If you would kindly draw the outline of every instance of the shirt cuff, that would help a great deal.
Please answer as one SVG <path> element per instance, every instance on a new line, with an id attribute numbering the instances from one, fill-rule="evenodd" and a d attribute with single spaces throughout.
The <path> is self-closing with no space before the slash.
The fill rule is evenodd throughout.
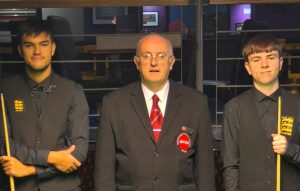
<path id="1" fill-rule="evenodd" d="M 36 164 L 38 165 L 49 166 L 48 161 L 47 163 L 48 159 L 48 156 L 50 151 L 48 150 L 39 150 L 38 152 Z"/>
<path id="2" fill-rule="evenodd" d="M 53 167 L 47 167 L 49 168 L 35 166 L 36 171 L 38 179 L 43 180 L 48 179 L 53 177 L 58 173 L 56 169 Z"/>
<path id="3" fill-rule="evenodd" d="M 292 144 L 293 143 L 288 143 L 288 145 L 286 153 L 283 155 L 289 159 L 293 158 L 297 149 L 296 145 Z"/>

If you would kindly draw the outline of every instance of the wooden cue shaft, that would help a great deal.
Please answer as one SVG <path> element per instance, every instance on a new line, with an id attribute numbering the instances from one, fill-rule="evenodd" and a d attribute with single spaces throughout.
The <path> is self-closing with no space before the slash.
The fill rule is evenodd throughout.
<path id="1" fill-rule="evenodd" d="M 279 154 L 277 154 L 277 162 L 276 166 L 277 164 L 276 173 L 276 191 L 280 191 L 280 187 L 281 173 L 281 155 Z M 277 134 L 280 135 L 281 133 L 281 98 L 279 95 L 278 100 L 278 119 L 277 123 L 278 121 L 277 128 Z"/>
<path id="2" fill-rule="evenodd" d="M 8 132 L 6 117 L 5 107 L 4 102 L 3 94 L 1 92 L 1 105 L 2 111 L 3 125 L 5 138 L 5 142 L 7 155 L 9 157 L 11 156 L 10 152 L 10 148 Z M 13 176 L 9 176 L 10 184 L 11 191 L 15 191 L 14 180 Z"/>

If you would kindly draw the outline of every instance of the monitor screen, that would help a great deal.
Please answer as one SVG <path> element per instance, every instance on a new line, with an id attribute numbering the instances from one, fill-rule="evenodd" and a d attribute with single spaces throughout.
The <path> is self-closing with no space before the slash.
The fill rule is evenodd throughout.
<path id="1" fill-rule="evenodd" d="M 116 24 L 116 18 L 117 16 L 128 15 L 128 8 L 126 7 L 95 7 L 97 8 L 93 8 L 93 24 Z"/>
<path id="2" fill-rule="evenodd" d="M 234 34 L 239 33 L 245 20 L 250 19 L 251 17 L 251 5 L 249 4 L 241 4 L 237 5 L 231 5 L 230 18 L 230 31 L 236 31 L 231 33 L 232 34 Z"/>

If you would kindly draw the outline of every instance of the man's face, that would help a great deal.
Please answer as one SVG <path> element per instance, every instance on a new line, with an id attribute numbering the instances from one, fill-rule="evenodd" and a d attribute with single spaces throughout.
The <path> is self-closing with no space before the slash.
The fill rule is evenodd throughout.
<path id="1" fill-rule="evenodd" d="M 175 62 L 174 56 L 171 54 L 169 45 L 167 41 L 159 36 L 152 35 L 145 38 L 142 42 L 139 48 L 139 55 L 135 56 L 134 59 L 138 72 L 139 71 L 142 83 L 150 89 L 158 91 L 165 85 L 168 80 L 169 73 L 172 69 Z"/>
<path id="2" fill-rule="evenodd" d="M 281 69 L 283 61 L 283 57 L 279 57 L 279 55 L 278 51 L 270 51 L 272 52 L 267 52 L 255 53 L 248 56 L 248 60 L 245 64 L 246 69 L 250 76 L 251 74 L 253 78 L 254 85 L 261 87 L 268 87 L 279 84 L 278 83 L 278 76 L 279 72 Z"/>
<path id="3" fill-rule="evenodd" d="M 38 35 L 25 35 L 22 37 L 22 41 L 18 48 L 20 55 L 25 58 L 24 59 L 26 66 L 30 71 L 35 72 L 42 72 L 48 69 L 50 70 L 51 57 L 52 57 L 55 51 L 56 45 L 52 41 L 50 37 L 50 36 L 45 33 L 42 33 Z"/>

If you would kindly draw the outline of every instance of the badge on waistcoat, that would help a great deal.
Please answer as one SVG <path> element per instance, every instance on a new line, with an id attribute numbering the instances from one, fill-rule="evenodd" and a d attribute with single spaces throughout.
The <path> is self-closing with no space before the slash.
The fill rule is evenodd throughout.
<path id="1" fill-rule="evenodd" d="M 180 150 L 185 153 L 186 152 L 190 149 L 191 145 L 191 141 L 190 136 L 186 133 L 182 133 L 178 136 L 177 141 L 177 145 Z"/>
<path id="2" fill-rule="evenodd" d="M 286 135 L 290 136 L 292 135 L 293 125 L 294 119 L 293 117 L 283 116 L 282 115 L 281 122 L 281 133 L 282 135 Z"/>
<path id="3" fill-rule="evenodd" d="M 20 99 L 16 99 L 15 101 L 14 99 L 14 108 L 15 112 L 24 112 L 24 101 Z"/>

